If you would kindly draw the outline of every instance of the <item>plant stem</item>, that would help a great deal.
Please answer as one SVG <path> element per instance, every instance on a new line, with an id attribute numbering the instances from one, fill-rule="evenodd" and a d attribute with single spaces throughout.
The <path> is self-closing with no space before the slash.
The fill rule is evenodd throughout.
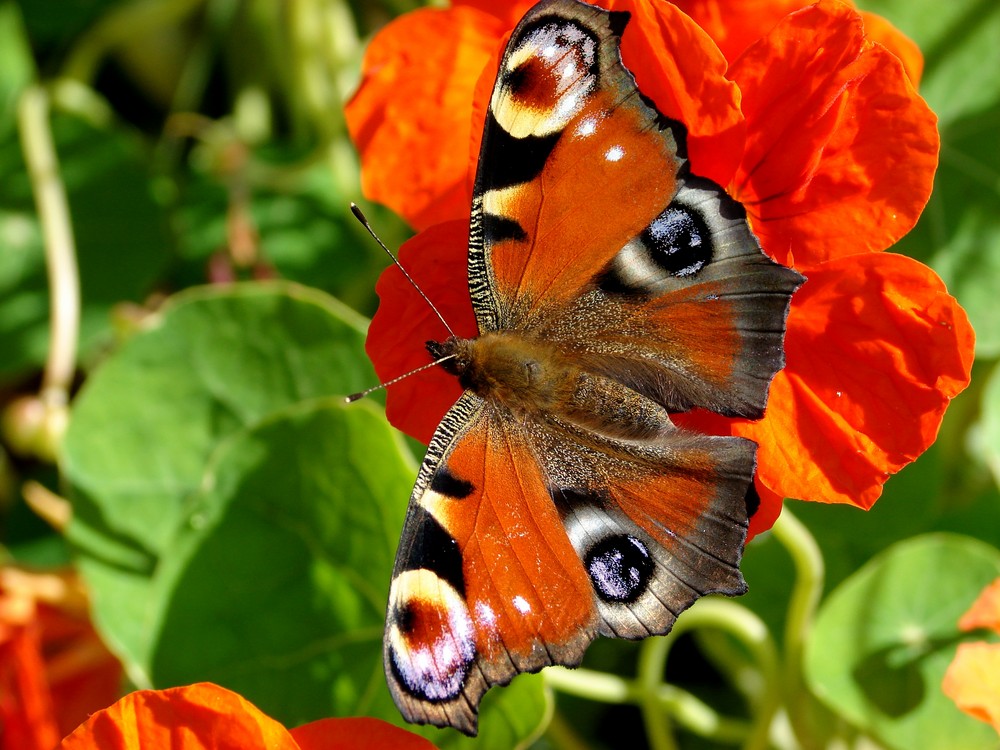
<path id="1" fill-rule="evenodd" d="M 61 409 L 68 405 L 70 388 L 75 370 L 80 318 L 80 294 L 79 275 L 68 198 L 61 177 L 49 119 L 49 97 L 40 85 L 31 85 L 24 90 L 18 102 L 18 123 L 23 150 L 43 234 L 50 295 L 51 336 L 40 396 L 46 408 Z"/>
<path id="2" fill-rule="evenodd" d="M 786 621 L 784 649 L 785 653 L 784 676 L 783 680 L 789 720 L 801 746 L 807 748 L 816 747 L 818 741 L 814 736 L 809 718 L 809 694 L 803 679 L 802 665 L 804 645 L 821 596 L 824 582 L 824 562 L 821 551 L 812 534 L 790 511 L 786 505 L 772 529 L 773 536 L 785 547 L 795 566 L 796 576 L 790 600 Z"/>
<path id="3" fill-rule="evenodd" d="M 620 704 L 635 701 L 635 689 L 630 682 L 619 676 L 582 668 L 572 670 L 562 667 L 550 667 L 543 672 L 546 683 L 558 691 L 592 700 L 612 704 Z"/>
<path id="4" fill-rule="evenodd" d="M 667 712 L 658 699 L 659 688 L 662 686 L 667 656 L 675 638 L 670 636 L 649 638 L 644 642 L 640 651 L 637 680 L 640 693 L 639 702 L 650 746 L 654 750 L 675 750 L 678 746 L 671 727 Z"/>

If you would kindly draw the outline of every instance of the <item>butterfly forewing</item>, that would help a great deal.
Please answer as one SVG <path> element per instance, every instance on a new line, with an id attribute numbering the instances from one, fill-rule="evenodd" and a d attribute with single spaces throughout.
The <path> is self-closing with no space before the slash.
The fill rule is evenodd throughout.
<path id="1" fill-rule="evenodd" d="M 542 2 L 528 13 L 514 33 L 501 63 L 485 127 L 474 195 L 470 256 L 470 287 L 481 332 L 522 326 L 544 307 L 554 307 L 575 297 L 623 244 L 634 238 L 671 199 L 679 163 L 672 131 L 652 124 L 630 74 L 621 66 L 617 35 L 628 14 L 612 14 L 578 2 Z"/>
<path id="2" fill-rule="evenodd" d="M 750 230 L 742 207 L 711 181 L 691 175 L 684 154 L 684 127 L 658 113 L 639 93 L 632 75 L 621 65 L 618 40 L 628 16 L 565 0 L 538 4 L 515 30 L 501 63 L 486 124 L 476 183 L 469 257 L 472 298 L 481 331 L 521 328 L 586 357 L 605 374 L 622 379 L 674 412 L 701 406 L 729 416 L 761 417 L 771 377 L 783 366 L 782 343 L 789 298 L 803 277 L 767 259 Z"/>

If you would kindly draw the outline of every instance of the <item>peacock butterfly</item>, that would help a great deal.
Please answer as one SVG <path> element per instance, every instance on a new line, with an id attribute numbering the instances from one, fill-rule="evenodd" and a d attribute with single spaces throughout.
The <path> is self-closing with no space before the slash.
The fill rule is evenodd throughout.
<path id="1" fill-rule="evenodd" d="M 544 0 L 529 11 L 511 34 L 489 104 L 474 188 L 468 255 L 468 284 L 479 330 L 477 338 L 428 342 L 427 350 L 465 389 L 438 426 L 416 479 L 393 571 L 384 638 L 384 666 L 393 698 L 406 719 L 476 733 L 479 700 L 490 687 L 551 664 L 576 665 L 596 635 L 635 639 L 668 632 L 679 613 L 705 593 L 742 594 L 747 588 L 738 566 L 746 538 L 756 445 L 747 439 L 703 435 L 677 428 L 669 415 L 698 407 L 728 416 L 761 417 L 772 377 L 784 364 L 783 337 L 791 294 L 805 279 L 766 257 L 748 226 L 743 208 L 717 184 L 692 174 L 686 157 L 684 126 L 655 111 L 621 61 L 620 38 L 630 16 L 570 0 Z"/>

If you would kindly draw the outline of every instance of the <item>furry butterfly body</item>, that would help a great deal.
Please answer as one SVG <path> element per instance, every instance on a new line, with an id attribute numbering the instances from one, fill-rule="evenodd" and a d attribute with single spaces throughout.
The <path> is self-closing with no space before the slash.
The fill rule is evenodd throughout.
<path id="1" fill-rule="evenodd" d="M 576 665 L 596 635 L 637 638 L 668 632 L 678 614 L 705 593 L 741 594 L 746 585 L 738 569 L 746 534 L 756 446 L 746 439 L 695 434 L 676 428 L 669 414 L 697 407 L 751 419 L 762 415 L 770 381 L 783 364 L 783 338 L 789 298 L 803 277 L 764 256 L 739 206 L 718 185 L 689 173 L 682 127 L 648 105 L 620 60 L 619 43 L 629 17 L 571 0 L 546 0 L 530 10 L 511 35 L 490 101 L 474 190 L 469 247 L 469 285 L 480 336 L 427 343 L 428 350 L 466 389 L 438 426 L 418 475 L 397 556 L 387 610 L 384 658 L 389 687 L 405 718 L 475 733 L 478 702 L 489 687 L 551 664 Z"/>

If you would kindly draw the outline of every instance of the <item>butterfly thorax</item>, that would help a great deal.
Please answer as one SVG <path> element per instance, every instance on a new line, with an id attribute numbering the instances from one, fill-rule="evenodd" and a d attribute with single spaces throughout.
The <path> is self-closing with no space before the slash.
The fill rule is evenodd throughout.
<path id="1" fill-rule="evenodd" d="M 626 386 L 603 375 L 585 370 L 575 363 L 571 355 L 560 350 L 551 343 L 508 331 L 498 331 L 470 339 L 450 338 L 443 342 L 427 341 L 427 349 L 435 359 L 452 356 L 440 366 L 457 377 L 461 386 L 491 403 L 502 406 L 519 416 L 558 421 L 618 437 L 645 439 L 672 426 L 667 412 L 661 405 Z"/>

